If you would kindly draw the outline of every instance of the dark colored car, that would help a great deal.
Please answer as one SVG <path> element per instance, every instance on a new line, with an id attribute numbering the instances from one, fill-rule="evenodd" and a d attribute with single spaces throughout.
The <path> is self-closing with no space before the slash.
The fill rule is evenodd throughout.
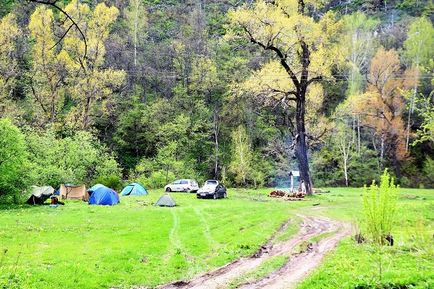
<path id="1" fill-rule="evenodd" d="M 227 196 L 227 191 L 225 187 L 216 180 L 207 180 L 203 186 L 203 187 L 198 190 L 197 194 L 197 198 L 211 198 L 215 199 L 222 198 L 226 198 Z"/>

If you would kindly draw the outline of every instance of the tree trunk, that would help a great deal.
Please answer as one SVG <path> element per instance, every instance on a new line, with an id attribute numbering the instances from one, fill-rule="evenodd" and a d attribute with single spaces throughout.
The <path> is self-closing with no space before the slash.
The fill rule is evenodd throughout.
<path id="1" fill-rule="evenodd" d="M 343 161 L 344 165 L 344 169 L 343 167 L 344 170 L 345 184 L 347 188 L 349 184 L 348 181 L 348 176 L 347 161 L 347 156 L 344 155 L 344 161 L 343 159 L 344 163 Z"/>
<path id="2" fill-rule="evenodd" d="M 214 147 L 215 153 L 214 151 L 215 156 L 214 165 L 214 177 L 217 181 L 218 177 L 218 173 L 219 155 L 219 145 L 218 138 L 219 134 L 218 117 L 217 111 L 214 111 L 214 118 L 213 116 L 214 124 L 214 143 L 215 149 Z"/>
<path id="3" fill-rule="evenodd" d="M 413 89 L 413 93 L 410 100 L 410 105 L 408 113 L 407 127 L 406 132 L 406 140 L 405 149 L 407 153 L 409 150 L 410 131 L 411 129 L 411 117 L 414 110 L 415 100 L 417 96 L 418 82 L 416 81 Z M 419 76 L 419 71 L 418 58 L 417 56 L 417 67 L 416 65 L 417 73 L 416 80 L 418 80 Z"/>
<path id="4" fill-rule="evenodd" d="M 381 136 L 380 154 L 380 169 L 383 170 L 383 166 L 384 154 L 384 133 L 382 133 Z"/>
<path id="5" fill-rule="evenodd" d="M 357 115 L 357 151 L 360 155 L 361 151 L 361 139 L 360 122 L 360 115 Z"/>
<path id="6" fill-rule="evenodd" d="M 297 133 L 296 137 L 295 154 L 298 160 L 299 164 L 299 168 L 301 181 L 303 181 L 305 186 L 307 195 L 312 195 L 313 192 L 312 187 L 312 183 L 310 175 L 309 165 L 307 155 L 306 133 L 305 126 L 305 92 L 302 92 L 297 100 L 296 105 L 296 127 Z"/>
<path id="7" fill-rule="evenodd" d="M 135 12 L 134 21 L 134 65 L 136 68 L 137 64 L 137 46 L 138 22 L 139 4 L 139 0 L 136 0 Z"/>

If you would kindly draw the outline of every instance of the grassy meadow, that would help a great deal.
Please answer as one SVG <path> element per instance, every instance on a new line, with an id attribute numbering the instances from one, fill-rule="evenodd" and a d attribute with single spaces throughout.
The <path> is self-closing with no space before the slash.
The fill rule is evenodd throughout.
<path id="1" fill-rule="evenodd" d="M 266 197 L 270 189 L 250 190 L 229 189 L 229 198 L 218 200 L 197 200 L 194 194 L 172 193 L 179 206 L 172 208 L 163 208 L 151 206 L 161 194 L 161 190 L 151 191 L 148 197 L 123 197 L 120 204 L 112 207 L 90 206 L 83 202 L 70 201 L 64 206 L 52 209 L 47 206 L 34 207 L 26 206 L 0 209 L 0 288 L 40 289 L 63 288 L 130 288 L 136 285 L 152 286 L 180 279 L 187 279 L 227 263 L 241 256 L 250 255 L 259 248 L 286 219 L 294 217 L 296 213 L 322 215 L 346 221 L 357 222 L 361 215 L 361 189 L 331 188 L 331 193 L 318 195 L 301 202 L 285 202 Z M 300 288 L 373 288 L 380 283 L 387 288 L 430 288 L 434 283 L 433 247 L 434 219 L 434 190 L 413 190 L 403 189 L 398 204 L 397 225 L 394 234 L 396 246 L 384 249 L 381 254 L 366 244 L 357 244 L 349 238 L 343 241 L 335 251 L 327 256 L 323 265 L 302 284 Z M 246 276 L 242 276 L 230 287 L 235 287 L 245 279 L 251 281 L 269 273 L 286 260 L 274 260 Z M 293 225 L 279 238 L 288 238 L 298 230 Z M 386 287 L 387 284 L 413 284 L 415 287 Z M 379 255 L 382 261 L 381 281 L 378 272 Z"/>
<path id="2" fill-rule="evenodd" d="M 352 239 L 343 240 L 335 251 L 326 257 L 321 267 L 299 286 L 300 289 L 349 288 L 434 288 L 434 190 L 408 189 L 402 188 L 398 199 L 395 226 L 393 230 L 394 246 L 380 248 L 365 244 L 358 244 Z M 358 225 L 361 219 L 362 207 L 361 194 L 363 189 L 330 188 L 331 193 L 314 197 L 324 208 L 313 212 L 313 214 L 324 215 L 336 219 L 352 222 L 355 226 L 355 231 L 359 230 Z"/>

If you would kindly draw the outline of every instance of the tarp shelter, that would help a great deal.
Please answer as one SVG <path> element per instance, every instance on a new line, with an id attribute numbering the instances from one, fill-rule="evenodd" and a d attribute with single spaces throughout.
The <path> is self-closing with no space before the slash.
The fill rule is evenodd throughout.
<path id="1" fill-rule="evenodd" d="M 32 186 L 31 196 L 29 198 L 26 203 L 32 205 L 40 205 L 44 203 L 54 192 L 54 188 L 50 186 L 41 186 L 43 187 Z"/>
<path id="2" fill-rule="evenodd" d="M 163 194 L 155 204 L 157 206 L 161 206 L 172 207 L 176 206 L 176 204 L 172 197 L 168 194 Z"/>
<path id="3" fill-rule="evenodd" d="M 146 189 L 144 187 L 137 183 L 132 183 L 128 185 L 121 191 L 121 195 L 126 196 L 140 196 L 147 195 L 148 193 Z"/>
<path id="4" fill-rule="evenodd" d="M 88 203 L 91 205 L 114 205 L 118 203 L 119 203 L 119 197 L 117 193 L 112 189 L 104 186 L 100 186 L 94 190 L 90 193 L 90 197 Z"/>
<path id="5" fill-rule="evenodd" d="M 86 201 L 88 200 L 88 193 L 87 193 L 85 185 L 77 185 L 65 184 L 61 184 L 60 187 L 60 198 L 63 199 L 74 199 Z"/>

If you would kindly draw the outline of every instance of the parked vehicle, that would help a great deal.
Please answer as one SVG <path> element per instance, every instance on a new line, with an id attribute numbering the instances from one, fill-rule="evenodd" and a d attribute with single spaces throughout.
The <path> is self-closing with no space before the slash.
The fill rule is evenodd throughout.
<path id="1" fill-rule="evenodd" d="M 190 179 L 179 179 L 181 180 L 176 180 L 173 182 L 165 186 L 165 191 L 168 192 L 191 192 L 195 193 L 198 191 L 199 187 L 198 183 L 194 180 Z"/>
<path id="2" fill-rule="evenodd" d="M 200 188 L 197 192 L 197 198 L 211 198 L 215 199 L 222 198 L 226 198 L 227 196 L 227 191 L 225 187 L 216 180 L 207 180 L 204 184 L 202 188 Z"/>

